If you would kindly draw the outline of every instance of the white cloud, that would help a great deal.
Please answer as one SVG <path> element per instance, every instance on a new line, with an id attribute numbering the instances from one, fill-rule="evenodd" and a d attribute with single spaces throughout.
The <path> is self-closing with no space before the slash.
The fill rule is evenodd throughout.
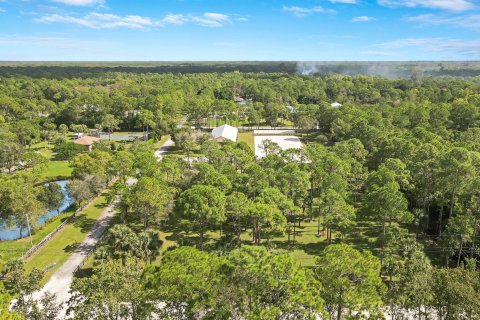
<path id="1" fill-rule="evenodd" d="M 104 0 L 51 0 L 51 1 L 68 5 L 79 6 L 90 6 L 104 3 Z"/>
<path id="2" fill-rule="evenodd" d="M 188 20 L 189 19 L 185 16 L 181 14 L 167 14 L 162 20 L 163 24 L 168 24 L 181 25 L 187 22 Z"/>
<path id="3" fill-rule="evenodd" d="M 431 14 L 425 14 L 407 18 L 404 20 L 411 22 L 416 22 L 424 24 L 437 25 L 449 25 L 462 28 L 476 30 L 480 30 L 480 14 L 476 14 L 455 16 L 442 16 Z"/>
<path id="4" fill-rule="evenodd" d="M 4 9 L 0 8 L 0 13 L 4 13 L 7 11 Z"/>
<path id="5" fill-rule="evenodd" d="M 226 24 L 230 23 L 230 20 L 228 16 L 224 14 L 207 12 L 209 13 L 205 13 L 201 16 L 193 16 L 191 19 L 192 22 L 198 25 L 209 27 L 221 27 L 225 25 Z"/>
<path id="6" fill-rule="evenodd" d="M 95 29 L 110 29 L 123 27 L 133 29 L 142 29 L 142 28 L 155 26 L 160 24 L 147 17 L 144 17 L 132 15 L 123 17 L 112 14 L 95 13 L 95 12 L 80 18 L 66 15 L 54 14 L 41 17 L 35 20 L 36 22 L 45 23 L 60 23 L 73 24 Z"/>
<path id="7" fill-rule="evenodd" d="M 377 0 L 380 5 L 392 7 L 422 7 L 426 8 L 447 10 L 454 11 L 463 11 L 471 9 L 475 7 L 473 0 Z"/>
<path id="8" fill-rule="evenodd" d="M 320 6 L 309 7 L 289 6 L 291 7 L 285 6 L 281 9 L 286 12 L 289 12 L 298 17 L 304 17 L 312 14 L 319 13 L 335 13 L 335 10 L 330 9 L 326 9 Z"/>
<path id="9" fill-rule="evenodd" d="M 357 4 L 358 2 L 358 0 L 328 0 L 332 3 L 338 3 L 353 4 Z"/>
<path id="10" fill-rule="evenodd" d="M 420 50 L 434 52 L 450 52 L 476 58 L 480 56 L 480 40 L 467 40 L 443 38 L 405 38 L 379 44 L 378 46 L 382 48 L 394 49 L 411 48 L 416 48 Z"/>
<path id="11" fill-rule="evenodd" d="M 34 20 L 39 23 L 61 23 L 77 25 L 94 29 L 109 29 L 118 28 L 141 29 L 152 27 L 161 27 L 167 25 L 181 25 L 190 22 L 198 25 L 212 27 L 220 27 L 230 22 L 228 15 L 217 13 L 205 13 L 200 16 L 188 16 L 180 14 L 169 14 L 161 19 L 155 19 L 148 17 L 134 15 L 122 16 L 111 14 L 93 12 L 82 17 L 77 17 L 70 15 L 66 15 L 54 14 L 43 16 Z"/>
<path id="12" fill-rule="evenodd" d="M 208 12 L 203 14 L 205 18 L 217 21 L 228 21 L 228 19 L 229 19 L 227 15 L 219 13 L 214 13 Z"/>
<path id="13" fill-rule="evenodd" d="M 360 17 L 356 17 L 352 18 L 352 21 L 355 22 L 366 22 L 371 21 L 376 19 L 374 17 L 364 16 L 358 16 Z"/>

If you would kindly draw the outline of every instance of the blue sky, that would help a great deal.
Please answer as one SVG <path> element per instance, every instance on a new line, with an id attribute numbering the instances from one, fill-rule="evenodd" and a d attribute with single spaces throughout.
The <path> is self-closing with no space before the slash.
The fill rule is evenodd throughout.
<path id="1" fill-rule="evenodd" d="M 117 60 L 121 61 L 222 60 L 413 60 L 480 60 L 480 0 L 226 0 L 0 0 L 0 60 L 75 60 L 94 61 Z"/>

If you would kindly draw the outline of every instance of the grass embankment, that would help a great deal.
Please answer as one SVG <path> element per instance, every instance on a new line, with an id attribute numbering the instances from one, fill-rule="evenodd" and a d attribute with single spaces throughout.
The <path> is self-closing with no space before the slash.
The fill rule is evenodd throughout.
<path id="1" fill-rule="evenodd" d="M 0 241 L 0 250 L 2 259 L 6 261 L 11 258 L 16 258 L 21 257 L 23 253 L 29 250 L 31 246 L 29 236 L 21 239 L 15 240 L 10 240 Z M 46 236 L 62 223 L 67 217 L 73 213 L 74 209 L 70 209 L 65 211 L 60 215 L 51 220 L 47 223 L 35 231 L 32 235 L 32 239 L 33 245 L 37 244 Z"/>
<path id="2" fill-rule="evenodd" d="M 106 205 L 106 200 L 103 194 L 96 199 L 80 213 L 77 216 L 74 220 L 69 223 L 32 256 L 26 262 L 27 270 L 32 270 L 34 267 L 43 270 L 48 270 L 42 282 L 45 283 L 53 273 L 56 270 L 67 260 L 74 251 L 77 245 L 81 244 L 100 216 Z"/>
<path id="3" fill-rule="evenodd" d="M 254 151 L 255 151 L 254 140 L 254 136 L 253 132 L 239 132 L 237 138 L 237 142 L 244 142 Z"/>

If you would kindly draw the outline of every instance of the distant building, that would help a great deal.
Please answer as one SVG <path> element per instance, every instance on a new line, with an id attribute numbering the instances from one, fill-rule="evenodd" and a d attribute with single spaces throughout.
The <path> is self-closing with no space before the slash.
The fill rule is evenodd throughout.
<path id="1" fill-rule="evenodd" d="M 74 140 L 78 139 L 84 135 L 83 133 L 75 133 L 74 132 L 73 137 Z"/>
<path id="2" fill-rule="evenodd" d="M 237 141 L 238 129 L 227 124 L 217 127 L 212 130 L 212 135 L 214 139 L 218 142 L 224 142 L 225 140 L 229 140 L 235 142 Z"/>
<path id="3" fill-rule="evenodd" d="M 93 144 L 101 140 L 100 138 L 89 136 L 83 136 L 73 141 L 74 143 L 85 146 L 85 149 L 90 152 L 92 149 Z"/>
<path id="4" fill-rule="evenodd" d="M 240 97 L 239 98 L 235 98 L 234 101 L 237 103 L 243 103 L 244 101 L 244 99 Z"/>
<path id="5" fill-rule="evenodd" d="M 337 102 L 334 102 L 330 104 L 332 105 L 330 106 L 334 107 L 339 108 L 337 107 L 342 107 L 343 105 L 341 103 Z"/>
<path id="6" fill-rule="evenodd" d="M 290 111 L 290 112 L 294 112 L 295 111 L 295 107 L 293 106 L 286 106 L 286 109 Z"/>

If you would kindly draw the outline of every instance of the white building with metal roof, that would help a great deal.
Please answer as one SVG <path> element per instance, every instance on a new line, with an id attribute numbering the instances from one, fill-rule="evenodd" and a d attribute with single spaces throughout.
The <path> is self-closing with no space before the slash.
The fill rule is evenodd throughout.
<path id="1" fill-rule="evenodd" d="M 218 142 L 222 142 L 226 140 L 230 140 L 234 142 L 236 142 L 237 141 L 238 129 L 227 124 L 217 127 L 212 130 L 212 135 L 214 139 Z"/>

